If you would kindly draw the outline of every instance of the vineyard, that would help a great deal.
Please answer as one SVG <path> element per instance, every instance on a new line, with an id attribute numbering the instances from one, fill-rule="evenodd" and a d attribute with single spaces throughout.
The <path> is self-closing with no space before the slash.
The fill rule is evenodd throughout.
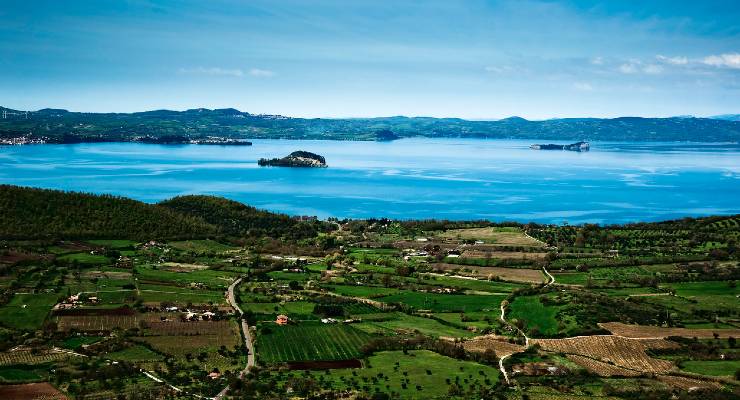
<path id="1" fill-rule="evenodd" d="M 53 350 L 42 350 L 20 349 L 0 353 L 0 366 L 22 364 L 32 365 L 39 364 L 66 359 L 70 357 L 71 354 L 63 351 Z"/>
<path id="2" fill-rule="evenodd" d="M 370 340 L 371 336 L 350 326 L 344 325 L 332 325 L 304 323 L 299 325 L 277 326 L 271 329 L 272 333 L 260 335 L 257 342 L 257 348 L 259 359 L 268 364 L 281 363 L 296 361 L 321 361 L 354 359 L 359 357 L 361 347 Z"/>
<path id="3" fill-rule="evenodd" d="M 616 336 L 598 335 L 596 336 L 586 336 L 563 339 L 532 339 L 529 343 L 539 345 L 543 350 L 570 355 L 577 355 L 584 356 L 620 367 L 648 373 L 665 373 L 674 367 L 670 361 L 655 359 L 646 354 L 646 349 L 659 349 L 674 348 L 679 346 L 670 342 L 661 340 L 646 342 L 635 339 L 629 339 Z"/>
<path id="4" fill-rule="evenodd" d="M 498 358 L 503 357 L 526 350 L 524 346 L 508 342 L 506 337 L 502 337 L 495 335 L 487 335 L 485 336 L 480 336 L 463 342 L 463 347 L 466 351 L 483 353 L 487 350 L 493 350 Z"/>
<path id="5" fill-rule="evenodd" d="M 81 331 L 109 331 L 115 329 L 132 329 L 138 327 L 138 317 L 135 315 L 64 315 L 56 317 L 58 329 L 62 331 L 69 331 L 73 329 Z"/>
<path id="6" fill-rule="evenodd" d="M 602 377 L 622 376 L 624 377 L 641 376 L 642 372 L 617 366 L 606 362 L 599 361 L 589 357 L 575 354 L 567 354 L 567 359 L 586 369 L 590 372 Z"/>
<path id="7" fill-rule="evenodd" d="M 691 338 L 713 338 L 716 334 L 718 338 L 740 337 L 740 329 L 707 329 L 685 328 L 672 328 L 653 326 L 634 325 L 614 322 L 602 323 L 599 326 L 611 332 L 612 334 L 629 338 L 664 338 L 672 336 L 677 336 Z"/>
<path id="8" fill-rule="evenodd" d="M 159 336 L 160 335 L 164 336 L 207 335 L 217 335 L 224 334 L 224 332 L 229 333 L 233 331 L 233 324 L 230 320 L 208 321 L 183 321 L 179 320 L 179 316 L 173 317 L 178 319 L 169 320 L 165 322 L 160 320 L 158 315 L 151 314 L 147 314 L 143 317 L 148 334 Z"/>

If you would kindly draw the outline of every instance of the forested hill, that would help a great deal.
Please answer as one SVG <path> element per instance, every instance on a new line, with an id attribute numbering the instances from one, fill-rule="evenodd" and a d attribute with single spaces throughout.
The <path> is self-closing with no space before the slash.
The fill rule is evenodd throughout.
<path id="1" fill-rule="evenodd" d="M 665 118 L 648 118 L 626 117 L 609 119 L 589 118 L 573 118 L 532 121 L 516 117 L 493 121 L 472 121 L 456 118 L 398 117 L 335 119 L 314 119 L 294 118 L 272 115 L 257 115 L 233 109 L 195 109 L 184 111 L 161 110 L 135 113 L 82 113 L 56 109 L 47 109 L 26 112 L 0 107 L 4 117 L 0 119 L 0 139 L 26 137 L 53 143 L 93 142 L 100 141 L 185 142 L 210 136 L 239 139 L 261 138 L 288 139 L 380 140 L 419 136 L 428 137 L 494 138 L 577 141 L 581 140 L 735 142 L 740 141 L 740 121 L 728 119 L 681 117 Z"/>
<path id="2" fill-rule="evenodd" d="M 155 239 L 185 239 L 208 238 L 220 236 L 241 237 L 251 237 L 267 235 L 276 238 L 297 239 L 316 236 L 317 230 L 323 223 L 316 221 L 300 221 L 287 216 L 260 210 L 235 202 L 220 198 L 204 196 L 186 196 L 173 199 L 160 204 L 148 204 L 130 199 L 106 195 L 98 195 L 4 185 L 0 185 L 0 239 L 68 239 L 113 238 L 143 241 Z"/>
<path id="3" fill-rule="evenodd" d="M 203 219 L 209 223 L 219 227 L 224 234 L 231 236 L 268 236 L 276 238 L 285 237 L 291 239 L 302 239 L 316 236 L 319 230 L 327 229 L 326 223 L 314 219 L 305 221 L 300 221 L 283 214 L 268 212 L 234 201 L 214 196 L 190 195 L 188 196 L 180 196 L 160 203 L 160 205 L 183 215 L 196 216 Z"/>
<path id="4" fill-rule="evenodd" d="M 167 208 L 124 198 L 107 195 L 97 195 L 3 185 L 0 185 L 0 239 L 31 239 L 120 238 L 139 240 L 184 238 L 212 236 L 218 234 L 218 229 L 199 218 L 179 214 Z"/>

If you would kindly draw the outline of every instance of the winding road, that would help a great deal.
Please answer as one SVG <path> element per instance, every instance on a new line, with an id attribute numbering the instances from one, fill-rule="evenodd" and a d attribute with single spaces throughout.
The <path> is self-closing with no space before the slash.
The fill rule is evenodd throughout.
<path id="1" fill-rule="evenodd" d="M 241 318 L 243 312 L 235 300 L 234 291 L 243 278 L 238 278 L 228 287 L 227 294 L 227 301 L 239 315 L 246 346 L 248 351 L 247 360 L 247 366 L 241 371 L 239 376 L 242 377 L 247 373 L 250 368 L 256 366 L 254 347 L 252 342 L 248 324 L 246 320 Z M 222 399 L 228 393 L 229 386 L 227 385 L 223 390 L 216 395 L 213 399 L 218 400 Z"/>

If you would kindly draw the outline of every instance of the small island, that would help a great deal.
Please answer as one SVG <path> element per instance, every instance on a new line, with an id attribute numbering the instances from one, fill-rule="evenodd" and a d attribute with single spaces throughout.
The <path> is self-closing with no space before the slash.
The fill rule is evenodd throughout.
<path id="1" fill-rule="evenodd" d="M 534 144 L 530 146 L 531 149 L 538 150 L 556 150 L 579 151 L 589 151 L 591 145 L 587 142 L 582 141 L 571 144 L 562 145 L 556 144 Z"/>
<path id="2" fill-rule="evenodd" d="M 263 166 L 296 167 L 326 168 L 327 165 L 324 157 L 307 151 L 294 151 L 285 157 L 269 159 L 262 158 L 258 160 L 258 165 Z"/>

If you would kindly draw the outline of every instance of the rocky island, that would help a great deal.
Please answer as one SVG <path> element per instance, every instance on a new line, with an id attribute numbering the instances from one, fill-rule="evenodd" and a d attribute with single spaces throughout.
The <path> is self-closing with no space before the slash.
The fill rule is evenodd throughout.
<path id="1" fill-rule="evenodd" d="M 268 159 L 262 158 L 258 160 L 258 165 L 263 166 L 296 167 L 302 167 L 325 168 L 327 165 L 324 157 L 307 151 L 296 151 L 291 153 L 287 157 Z"/>
<path id="2" fill-rule="evenodd" d="M 571 144 L 562 145 L 556 144 L 534 144 L 530 146 L 531 149 L 538 150 L 554 150 L 581 151 L 589 151 L 591 145 L 587 142 L 582 141 Z"/>

